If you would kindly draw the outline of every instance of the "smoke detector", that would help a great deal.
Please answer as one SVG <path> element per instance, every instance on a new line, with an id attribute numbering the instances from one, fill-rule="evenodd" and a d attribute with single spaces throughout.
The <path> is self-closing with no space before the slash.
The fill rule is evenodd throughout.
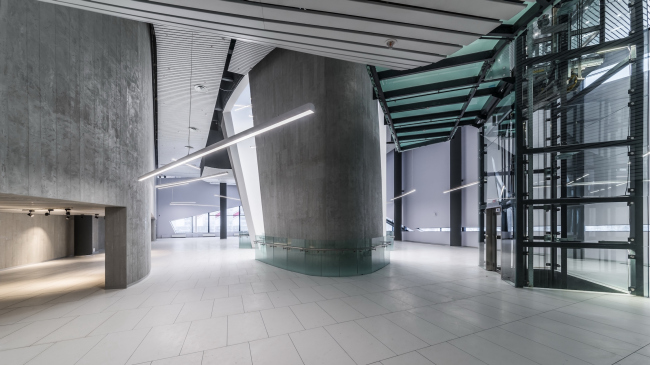
<path id="1" fill-rule="evenodd" d="M 209 90 L 207 86 L 200 84 L 196 84 L 198 85 L 194 85 L 194 89 L 198 92 L 204 93 L 208 91 Z"/>
<path id="2" fill-rule="evenodd" d="M 392 39 L 387 39 L 385 42 L 386 46 L 391 49 L 396 45 L 397 41 L 398 40 Z"/>

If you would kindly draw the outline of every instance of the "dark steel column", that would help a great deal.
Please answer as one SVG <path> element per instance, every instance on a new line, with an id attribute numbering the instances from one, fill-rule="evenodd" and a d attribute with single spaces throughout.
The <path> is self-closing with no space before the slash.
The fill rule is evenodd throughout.
<path id="1" fill-rule="evenodd" d="M 450 246 L 462 246 L 462 241 L 461 229 L 462 223 L 462 190 L 457 190 L 449 193 L 450 197 Z M 463 185 L 462 178 L 462 129 L 459 128 L 455 134 L 454 138 L 450 142 L 450 166 L 449 170 L 450 178 L 450 189 L 452 189 Z"/>
<path id="2" fill-rule="evenodd" d="M 220 197 L 220 238 L 223 239 L 227 238 L 227 199 L 223 196 L 227 196 L 227 183 L 220 183 L 220 194 L 222 197 Z"/>
<path id="3" fill-rule="evenodd" d="M 402 154 L 394 150 L 394 197 L 398 196 L 403 194 L 402 181 Z M 394 207 L 394 215 L 393 219 L 394 223 L 394 240 L 402 240 L 402 198 L 393 201 Z"/>
<path id="4" fill-rule="evenodd" d="M 516 48 L 515 61 L 516 59 L 515 76 L 515 135 L 516 143 L 515 152 L 516 156 L 515 161 L 515 207 L 513 216 L 514 224 L 515 246 L 515 287 L 523 287 L 526 283 L 524 268 L 524 248 L 523 248 L 525 232 L 524 199 L 524 157 L 525 135 L 523 109 L 524 105 L 523 98 L 523 87 L 524 69 L 521 64 L 525 59 L 526 56 L 525 43 L 527 31 L 525 31 L 515 40 Z M 527 253 L 532 255 L 532 249 Z"/>
<path id="5" fill-rule="evenodd" d="M 486 176 L 485 161 L 486 147 L 484 135 L 484 129 L 482 126 L 479 130 L 479 154 L 478 159 L 479 193 L 479 209 L 478 213 L 479 217 L 478 223 L 479 233 L 478 239 L 479 253 L 479 266 L 484 268 L 485 232 L 486 234 L 485 223 L 486 218 L 485 215 L 486 209 L 485 186 Z"/>

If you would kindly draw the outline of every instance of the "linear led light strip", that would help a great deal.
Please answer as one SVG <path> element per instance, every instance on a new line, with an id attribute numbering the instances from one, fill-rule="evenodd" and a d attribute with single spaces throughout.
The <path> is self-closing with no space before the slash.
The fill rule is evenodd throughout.
<path id="1" fill-rule="evenodd" d="M 239 201 L 240 199 L 235 198 L 222 195 L 215 195 L 216 197 L 220 197 L 228 199 L 236 200 Z"/>
<path id="2" fill-rule="evenodd" d="M 184 165 L 192 168 L 195 169 L 200 170 L 200 168 L 190 164 L 186 164 Z M 173 158 L 172 157 L 172 161 L 177 161 L 177 159 Z"/>
<path id="3" fill-rule="evenodd" d="M 299 119 L 305 116 L 313 114 L 315 108 L 312 103 L 308 103 L 281 115 L 267 122 L 254 127 L 195 152 L 165 166 L 152 171 L 140 177 L 137 181 L 142 181 L 155 176 L 163 172 L 185 164 L 189 162 L 236 144 L 242 141 L 282 126 Z"/>
<path id="4" fill-rule="evenodd" d="M 477 181 L 475 182 L 464 185 L 459 186 L 455 188 L 450 189 L 446 191 L 443 191 L 443 195 L 444 194 L 458 190 L 466 188 L 471 186 L 476 185 L 480 182 Z"/>
<path id="5" fill-rule="evenodd" d="M 171 205 L 169 206 L 194 206 L 213 207 L 218 207 L 220 206 L 212 205 L 208 205 L 192 203 L 186 202 L 187 203 L 179 202 L 173 202 L 169 204 Z"/>
<path id="6" fill-rule="evenodd" d="M 390 200 L 394 200 L 399 199 L 405 196 L 415 192 L 417 190 L 415 189 L 412 190 L 401 195 L 393 198 Z"/>
<path id="7" fill-rule="evenodd" d="M 186 185 L 192 182 L 203 180 L 210 178 L 222 176 L 229 174 L 227 172 L 223 172 L 223 173 L 216 174 L 198 178 L 171 183 L 159 185 L 156 186 L 157 189 L 161 189 L 178 186 L 182 185 Z"/>

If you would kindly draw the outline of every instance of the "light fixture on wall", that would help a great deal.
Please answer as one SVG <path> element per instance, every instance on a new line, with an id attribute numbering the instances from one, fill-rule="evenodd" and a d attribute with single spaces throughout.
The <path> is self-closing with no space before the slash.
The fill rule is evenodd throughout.
<path id="1" fill-rule="evenodd" d="M 258 125 L 204 148 L 186 156 L 174 162 L 143 175 L 137 180 L 143 181 L 179 166 L 226 148 L 242 141 L 256 136 L 287 124 L 300 119 L 308 115 L 314 114 L 315 107 L 312 103 L 308 103 L 281 115 L 265 123 Z"/>
<path id="2" fill-rule="evenodd" d="M 33 210 L 29 210 L 29 213 L 27 215 L 31 218 L 35 217 L 34 216 L 33 212 L 34 214 L 34 211 Z"/>
<path id="3" fill-rule="evenodd" d="M 95 214 L 95 219 L 99 219 L 99 214 Z"/>
<path id="4" fill-rule="evenodd" d="M 192 182 L 194 182 L 207 179 L 226 175 L 228 174 L 227 172 L 223 172 L 223 173 L 216 174 L 198 178 L 171 183 L 159 185 L 156 186 L 157 189 L 161 189 L 171 187 L 182 185 L 186 185 Z"/>
<path id="5" fill-rule="evenodd" d="M 230 197 L 222 195 L 215 195 L 216 197 L 220 197 L 224 198 L 229 199 L 240 201 L 240 199 L 232 197 Z"/>
<path id="6" fill-rule="evenodd" d="M 45 214 L 45 216 L 50 216 L 51 214 L 50 212 L 54 211 L 52 210 L 54 209 L 48 209 Z"/>
<path id="7" fill-rule="evenodd" d="M 462 189 L 475 185 L 476 185 L 480 182 L 477 181 L 475 182 L 464 185 L 459 186 L 455 188 L 450 189 L 442 192 L 444 193 L 442 194 L 447 194 L 447 193 Z"/>
<path id="8" fill-rule="evenodd" d="M 184 165 L 195 169 L 200 170 L 200 168 L 190 164 L 186 164 Z M 175 158 L 170 159 L 173 161 L 177 161 L 177 159 Z"/>
<path id="9" fill-rule="evenodd" d="M 390 200 L 394 200 L 399 199 L 403 197 L 413 193 L 416 192 L 416 189 L 414 189 L 412 190 L 407 192 L 403 194 L 393 198 Z"/>
<path id="10" fill-rule="evenodd" d="M 70 218 L 71 213 L 70 212 L 71 208 L 65 208 L 66 214 L 66 220 L 69 220 Z"/>

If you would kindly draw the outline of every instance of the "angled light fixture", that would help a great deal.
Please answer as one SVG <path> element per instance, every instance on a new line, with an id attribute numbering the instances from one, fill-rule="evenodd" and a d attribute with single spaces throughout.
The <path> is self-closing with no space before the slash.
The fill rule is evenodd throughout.
<path id="1" fill-rule="evenodd" d="M 477 181 L 475 182 L 464 185 L 459 186 L 455 188 L 450 189 L 445 191 L 443 191 L 443 195 L 444 194 L 458 190 L 466 188 L 471 186 L 476 185 L 480 182 Z"/>
<path id="2" fill-rule="evenodd" d="M 184 165 L 195 169 L 200 170 L 200 168 L 190 164 L 186 164 Z M 170 159 L 173 161 L 177 161 L 178 160 L 174 158 Z"/>
<path id="3" fill-rule="evenodd" d="M 417 190 L 415 189 L 414 189 L 410 191 L 398 196 L 391 199 L 392 200 L 400 199 L 401 198 L 407 195 L 414 193 Z"/>
<path id="4" fill-rule="evenodd" d="M 315 108 L 312 103 L 308 103 L 281 115 L 265 123 L 256 126 L 211 145 L 186 156 L 174 162 L 152 171 L 140 177 L 138 180 L 143 181 L 161 173 L 182 165 L 233 145 L 245 140 L 292 122 L 308 115 L 313 114 Z"/>
<path id="5" fill-rule="evenodd" d="M 171 187 L 190 184 L 189 183 L 207 179 L 210 178 L 222 176 L 229 174 L 227 172 L 223 172 L 223 173 L 216 174 L 198 178 L 176 182 L 166 184 L 158 185 L 156 187 L 157 189 L 161 189 Z"/>
<path id="6" fill-rule="evenodd" d="M 222 195 L 215 195 L 215 197 L 220 197 L 228 199 L 236 200 L 238 201 L 241 199 L 226 196 Z"/>

